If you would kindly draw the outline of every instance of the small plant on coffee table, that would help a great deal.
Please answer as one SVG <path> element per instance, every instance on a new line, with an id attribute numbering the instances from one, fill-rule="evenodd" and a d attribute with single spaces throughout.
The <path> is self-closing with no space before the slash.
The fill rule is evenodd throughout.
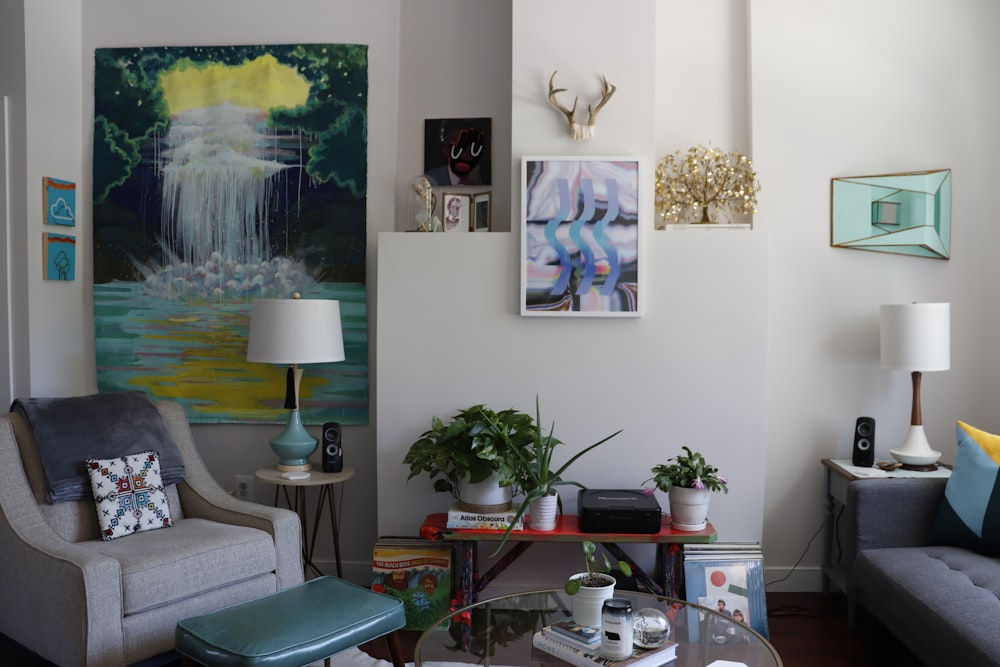
<path id="1" fill-rule="evenodd" d="M 575 595 L 582 586 L 601 586 L 605 583 L 601 575 L 610 575 L 612 568 L 611 562 L 606 553 L 599 554 L 603 559 L 603 565 L 597 565 L 598 560 L 597 545 L 590 541 L 581 542 L 586 564 L 586 576 L 570 578 L 564 585 L 565 592 L 570 595 Z M 626 576 L 632 576 L 632 570 L 628 563 L 620 561 L 614 566 Z"/>

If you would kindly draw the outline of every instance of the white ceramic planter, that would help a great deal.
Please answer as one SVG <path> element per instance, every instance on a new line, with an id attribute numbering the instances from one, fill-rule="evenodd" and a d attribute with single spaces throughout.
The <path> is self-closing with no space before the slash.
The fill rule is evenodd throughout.
<path id="1" fill-rule="evenodd" d="M 541 531 L 552 531 L 555 527 L 558 508 L 558 503 L 559 497 L 557 493 L 553 493 L 542 497 L 534 501 L 529 504 L 529 526 L 532 530 Z"/>
<path id="2" fill-rule="evenodd" d="M 604 601 L 614 595 L 615 585 L 615 579 L 611 575 L 601 574 L 600 576 L 608 581 L 607 585 L 599 587 L 590 587 L 582 586 L 575 595 L 571 596 L 573 620 L 583 625 L 596 626 L 601 626 L 602 608 Z M 579 573 L 571 577 L 575 579 L 587 576 L 587 573 Z"/>
<path id="3" fill-rule="evenodd" d="M 672 486 L 668 493 L 670 506 L 671 522 L 673 529 L 681 531 L 697 531 L 702 530 L 706 527 L 708 509 L 711 492 L 707 489 L 697 489 Z"/>
<path id="4" fill-rule="evenodd" d="M 513 488 L 509 486 L 500 488 L 498 475 L 495 473 L 484 481 L 472 484 L 465 482 L 460 485 L 458 506 L 464 511 L 482 513 L 503 512 L 509 510 L 512 505 Z"/>

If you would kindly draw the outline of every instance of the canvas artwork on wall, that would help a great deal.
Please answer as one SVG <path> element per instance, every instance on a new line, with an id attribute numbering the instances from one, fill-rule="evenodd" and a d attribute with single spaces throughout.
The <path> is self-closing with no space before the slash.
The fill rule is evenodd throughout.
<path id="1" fill-rule="evenodd" d="M 47 232 L 43 234 L 43 278 L 47 280 L 70 281 L 75 280 L 75 253 L 76 240 L 74 236 Z"/>
<path id="2" fill-rule="evenodd" d="M 67 226 L 75 226 L 76 195 L 76 186 L 74 182 L 48 177 L 43 177 L 43 209 L 45 213 L 44 224 Z"/>
<path id="3" fill-rule="evenodd" d="M 491 131 L 491 118 L 447 118 L 443 119 L 426 119 L 424 130 L 424 175 L 432 179 L 435 185 L 440 187 L 470 185 L 475 186 L 492 184 Z"/>
<path id="4" fill-rule="evenodd" d="M 640 313 L 638 194 L 638 160 L 625 158 L 530 158 L 522 161 L 523 214 L 521 314 L 559 316 L 636 316 Z"/>
<path id="5" fill-rule="evenodd" d="M 366 45 L 304 44 L 300 45 L 112 48 L 96 49 L 93 180 L 94 288 L 98 388 L 102 391 L 143 389 L 154 398 L 180 401 L 192 422 L 284 422 L 284 368 L 245 361 L 250 307 L 254 298 L 319 298 L 340 300 L 346 362 L 309 366 L 301 390 L 304 422 L 368 423 L 368 346 L 365 280 L 368 70 Z"/>

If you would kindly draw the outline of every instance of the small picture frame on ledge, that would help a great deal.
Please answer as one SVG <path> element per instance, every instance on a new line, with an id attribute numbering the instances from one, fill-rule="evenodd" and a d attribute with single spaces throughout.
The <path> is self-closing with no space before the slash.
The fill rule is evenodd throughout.
<path id="1" fill-rule="evenodd" d="M 477 232 L 487 232 L 492 230 L 492 208 L 491 191 L 477 193 L 473 195 L 473 209 L 474 213 L 473 220 L 472 231 Z"/>
<path id="2" fill-rule="evenodd" d="M 469 194 L 457 192 L 441 192 L 442 210 L 441 216 L 445 232 L 468 232 L 471 228 L 472 198 Z"/>

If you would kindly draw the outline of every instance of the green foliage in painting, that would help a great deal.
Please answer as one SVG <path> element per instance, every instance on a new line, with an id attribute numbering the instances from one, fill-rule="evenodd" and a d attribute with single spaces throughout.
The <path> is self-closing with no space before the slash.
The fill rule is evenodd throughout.
<path id="1" fill-rule="evenodd" d="M 95 154 L 108 160 L 94 177 L 94 203 L 101 204 L 115 186 L 121 185 L 140 160 L 139 145 L 142 140 L 166 131 L 170 120 L 161 84 L 161 76 L 169 71 L 203 67 L 209 64 L 237 66 L 268 54 L 291 68 L 310 83 L 309 97 L 304 105 L 293 109 L 278 107 L 269 110 L 268 125 L 277 130 L 298 131 L 315 138 L 316 144 L 309 150 L 306 171 L 317 183 L 333 182 L 349 189 L 353 196 L 363 198 L 366 192 L 366 165 L 354 159 L 367 146 L 367 48 L 362 45 L 313 45 L 186 47 L 152 47 L 97 49 L 95 61 Z"/>

